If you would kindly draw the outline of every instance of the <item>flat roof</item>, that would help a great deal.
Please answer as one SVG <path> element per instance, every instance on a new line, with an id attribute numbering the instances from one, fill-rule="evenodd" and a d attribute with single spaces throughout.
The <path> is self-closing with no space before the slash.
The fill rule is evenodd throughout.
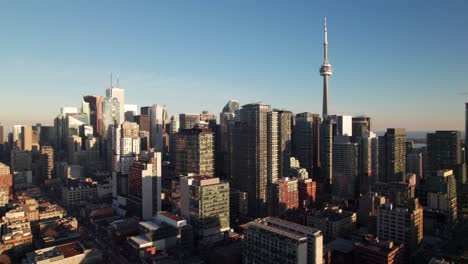
<path id="1" fill-rule="evenodd" d="M 152 231 L 159 229 L 160 226 L 157 224 L 151 221 L 146 221 L 144 222 L 140 222 L 139 224 L 144 227 Z"/>
<path id="2" fill-rule="evenodd" d="M 159 214 L 168 218 L 171 218 L 169 219 L 179 222 L 177 221 L 181 221 L 185 220 L 185 219 L 176 215 L 170 213 L 166 211 L 163 211 L 159 212 Z"/>
<path id="3" fill-rule="evenodd" d="M 295 240 L 302 241 L 307 241 L 307 238 L 304 236 L 299 235 L 295 233 L 281 229 L 276 227 L 263 224 L 256 222 L 251 222 L 247 224 L 249 228 L 252 226 L 272 232 Z"/>

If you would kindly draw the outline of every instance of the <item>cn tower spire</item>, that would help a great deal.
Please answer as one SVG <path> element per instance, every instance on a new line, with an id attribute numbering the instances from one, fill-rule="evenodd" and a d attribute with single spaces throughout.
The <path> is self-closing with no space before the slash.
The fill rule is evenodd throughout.
<path id="1" fill-rule="evenodd" d="M 322 113 L 324 120 L 328 115 L 328 77 L 332 75 L 332 67 L 330 63 L 329 65 L 328 58 L 328 40 L 327 23 L 326 16 L 324 19 L 324 60 L 323 64 L 320 69 L 320 75 L 323 76 L 323 113 Z"/>

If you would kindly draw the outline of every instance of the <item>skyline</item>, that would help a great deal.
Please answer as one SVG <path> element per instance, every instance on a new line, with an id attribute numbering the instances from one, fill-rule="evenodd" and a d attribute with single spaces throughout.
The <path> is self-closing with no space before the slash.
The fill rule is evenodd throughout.
<path id="1" fill-rule="evenodd" d="M 4 26 L 5 40 L 0 46 L 0 70 L 4 75 L 0 80 L 0 88 L 8 100 L 2 103 L 0 121 L 9 132 L 13 124 L 50 123 L 63 106 L 78 106 L 82 95 L 91 94 L 104 95 L 109 82 L 110 71 L 120 77 L 120 84 L 126 91 L 127 103 L 142 106 L 156 104 L 166 105 L 170 115 L 207 110 L 217 115 L 229 99 L 237 99 L 242 105 L 259 101 L 295 112 L 307 112 L 320 113 L 322 106 L 322 80 L 318 70 L 323 61 L 323 17 L 328 16 L 329 56 L 335 71 L 330 81 L 329 102 L 330 113 L 357 115 L 364 114 L 372 118 L 377 132 L 389 127 L 403 127 L 410 131 L 445 129 L 463 130 L 465 93 L 468 88 L 462 74 L 467 71 L 468 36 L 462 33 L 468 19 L 464 14 L 468 9 L 468 5 L 461 1 L 453 1 L 450 6 L 442 2 L 426 1 L 379 3 L 363 1 L 361 7 L 338 1 L 319 7 L 305 1 L 286 4 L 279 1 L 252 3 L 246 1 L 224 4 L 208 2 L 190 2 L 183 6 L 173 4 L 145 2 L 138 6 L 123 2 L 118 4 L 85 2 L 69 4 L 54 2 L 53 8 L 34 3 L 28 5 L 11 1 L 3 3 L 0 13 L 0 23 Z M 184 22 L 170 14 L 175 14 L 188 20 Z M 73 19 L 68 16 L 72 11 Z M 31 106 L 25 107 L 18 102 Z"/>

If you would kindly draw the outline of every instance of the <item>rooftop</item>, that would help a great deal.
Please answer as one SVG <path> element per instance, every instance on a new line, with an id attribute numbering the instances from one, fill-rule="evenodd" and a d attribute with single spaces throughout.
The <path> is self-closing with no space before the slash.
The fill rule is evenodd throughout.
<path id="1" fill-rule="evenodd" d="M 301 242 L 307 241 L 307 237 L 299 235 L 295 233 L 288 231 L 272 226 L 271 226 L 253 221 L 246 224 L 249 230 L 251 227 L 255 227 L 261 229 L 284 236 L 291 239 L 297 240 Z"/>
<path id="2" fill-rule="evenodd" d="M 175 221 L 181 221 L 185 220 L 185 219 L 176 215 L 170 213 L 166 211 L 162 211 L 157 213 L 159 214 L 166 217 L 171 219 Z"/>

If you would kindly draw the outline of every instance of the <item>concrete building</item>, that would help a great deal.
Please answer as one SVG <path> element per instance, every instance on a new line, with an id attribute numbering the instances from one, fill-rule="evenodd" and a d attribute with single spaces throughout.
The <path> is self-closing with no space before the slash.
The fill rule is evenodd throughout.
<path id="1" fill-rule="evenodd" d="M 395 206 L 391 203 L 388 202 L 378 210 L 377 217 L 377 236 L 382 239 L 389 240 L 399 243 L 404 243 L 408 253 L 414 252 L 418 247 L 423 238 L 423 209 L 419 204 L 418 198 L 413 199 L 413 203 L 405 207 Z"/>
<path id="2" fill-rule="evenodd" d="M 230 199 L 229 187 L 229 183 L 220 182 L 219 178 L 215 178 L 208 176 L 197 175 L 183 177 L 180 184 L 181 194 L 181 215 L 186 218 L 193 227 L 199 237 L 205 237 L 218 234 L 229 230 L 230 216 L 229 217 L 230 206 L 229 197 Z"/>
<path id="3" fill-rule="evenodd" d="M 370 233 L 376 233 L 376 226 L 377 212 L 380 207 L 386 203 L 386 197 L 374 192 L 370 192 L 360 197 L 359 202 L 359 208 L 357 214 L 357 220 L 359 225 L 367 228 Z"/>
<path id="4" fill-rule="evenodd" d="M 333 170 L 332 193 L 333 199 L 338 201 L 341 200 L 353 200 L 358 197 L 359 190 L 358 165 L 358 143 L 351 143 L 349 136 L 336 136 L 333 145 Z"/>
<path id="5" fill-rule="evenodd" d="M 138 115 L 138 106 L 134 104 L 125 104 L 124 107 L 124 113 L 125 121 L 130 122 L 135 122 L 134 117 Z"/>
<path id="6" fill-rule="evenodd" d="M 62 187 L 62 202 L 64 206 L 70 207 L 82 205 L 94 200 L 97 198 L 97 193 L 96 182 L 93 182 L 90 178 L 81 179 L 75 180 L 69 179 L 67 186 Z"/>
<path id="7" fill-rule="evenodd" d="M 384 241 L 370 235 L 366 235 L 363 241 L 359 242 L 355 242 L 353 247 L 354 263 L 361 263 L 384 264 L 404 264 L 404 244 L 397 244 L 392 241 Z"/>
<path id="8" fill-rule="evenodd" d="M 179 114 L 179 129 L 191 129 L 197 126 L 200 122 L 200 115 L 198 114 L 183 113 Z"/>
<path id="9" fill-rule="evenodd" d="M 320 128 L 321 120 L 319 114 L 306 113 L 300 113 L 295 115 L 294 138 L 294 156 L 299 160 L 301 165 L 305 168 L 311 177 L 315 180 L 320 172 Z"/>
<path id="10" fill-rule="evenodd" d="M 231 151 L 232 147 L 230 138 L 231 130 L 234 125 L 236 116 L 238 116 L 239 112 L 240 106 L 239 102 L 235 100 L 230 100 L 224 107 L 220 114 L 219 145 L 215 155 L 217 160 L 216 164 L 216 170 L 218 174 L 221 178 L 226 178 L 231 177 L 230 161 L 231 157 Z"/>
<path id="11" fill-rule="evenodd" d="M 32 166 L 32 160 L 31 153 L 26 151 L 15 149 L 14 148 L 11 152 L 11 170 L 14 171 L 31 170 Z"/>
<path id="12" fill-rule="evenodd" d="M 401 128 L 388 128 L 384 136 L 379 137 L 379 175 L 378 181 L 383 182 L 397 181 L 401 181 L 401 180 L 406 172 L 406 133 L 405 129 Z"/>
<path id="13" fill-rule="evenodd" d="M 52 263 L 58 261 L 64 264 L 85 264 L 98 263 L 102 261 L 102 254 L 99 250 L 95 249 L 87 249 L 79 242 L 74 242 L 70 243 L 36 250 L 26 254 L 26 256 L 23 262 L 25 264 L 41 264 Z"/>
<path id="14" fill-rule="evenodd" d="M 309 211 L 306 217 L 306 225 L 317 229 L 322 231 L 324 236 L 325 242 L 329 242 L 339 237 L 344 237 L 350 234 L 355 230 L 357 218 L 356 217 L 356 213 L 352 212 L 343 211 L 342 209 L 334 208 L 326 208 L 322 210 L 313 210 Z"/>
<path id="15" fill-rule="evenodd" d="M 191 128 L 193 129 L 181 129 L 176 137 L 175 158 L 175 171 L 176 175 L 186 175 L 189 173 L 193 173 L 202 175 L 213 176 L 215 175 L 214 166 L 214 152 L 215 148 L 214 143 L 214 137 L 213 132 L 209 129 Z"/>
<path id="16" fill-rule="evenodd" d="M 32 149 L 32 145 L 33 135 L 32 126 L 28 125 L 25 125 L 21 126 L 21 132 L 20 136 L 21 144 L 21 148 L 19 149 L 26 151 L 31 151 Z"/>
<path id="17" fill-rule="evenodd" d="M 272 190 L 271 207 L 272 205 L 271 214 L 274 215 L 280 215 L 286 211 L 291 209 L 300 208 L 307 208 L 312 205 L 315 201 L 316 195 L 316 183 L 311 179 L 303 179 L 284 177 L 279 179 L 272 185 L 273 191 Z"/>
<path id="18" fill-rule="evenodd" d="M 321 170 L 320 179 L 317 179 L 317 181 L 326 185 L 331 185 L 333 180 L 333 138 L 334 140 L 333 128 L 336 124 L 335 120 L 330 119 L 326 119 L 321 122 L 320 141 L 320 152 Z"/>
<path id="19" fill-rule="evenodd" d="M 245 236 L 243 242 L 242 259 L 242 263 L 264 263 L 268 264 L 281 263 L 299 263 L 304 264 L 323 263 L 323 236 L 321 231 L 313 228 L 307 227 L 277 218 L 273 217 L 268 217 L 263 219 L 258 219 L 252 222 L 246 224 Z"/>
<path id="20" fill-rule="evenodd" d="M 13 183 L 12 176 L 12 172 L 10 169 L 10 167 L 5 164 L 0 162 L 0 191 L 2 191 L 6 193 L 6 195 L 8 195 L 12 194 L 12 187 Z"/>
<path id="21" fill-rule="evenodd" d="M 161 177 L 162 173 L 161 164 L 161 152 L 143 152 L 137 161 L 133 161 L 128 173 L 128 188 L 129 190 L 127 199 L 128 209 L 127 213 L 133 213 L 144 220 L 148 220 L 153 217 L 156 213 L 162 209 L 161 204 Z"/>
<path id="22" fill-rule="evenodd" d="M 400 181 L 382 182 L 375 183 L 372 187 L 372 191 L 383 195 L 390 201 L 395 205 L 400 206 L 404 206 L 411 202 L 416 196 L 416 176 L 413 174 L 406 174 L 404 179 Z"/>
<path id="23" fill-rule="evenodd" d="M 325 17 L 324 26 L 324 61 L 320 69 L 320 75 L 323 76 L 323 110 L 322 115 L 325 119 L 328 115 L 328 89 L 329 91 L 328 82 L 328 77 L 332 75 L 333 71 L 331 64 L 329 64 L 328 59 L 328 39 L 327 28 L 326 19 Z"/>
<path id="24" fill-rule="evenodd" d="M 278 177 L 284 177 L 289 176 L 290 163 L 290 159 L 292 152 L 291 146 L 292 142 L 292 123 L 291 125 L 292 114 L 290 111 L 282 110 L 274 110 L 277 114 L 277 130 L 278 128 L 277 143 L 278 143 L 277 147 L 278 155 L 277 153 L 278 161 Z"/>

